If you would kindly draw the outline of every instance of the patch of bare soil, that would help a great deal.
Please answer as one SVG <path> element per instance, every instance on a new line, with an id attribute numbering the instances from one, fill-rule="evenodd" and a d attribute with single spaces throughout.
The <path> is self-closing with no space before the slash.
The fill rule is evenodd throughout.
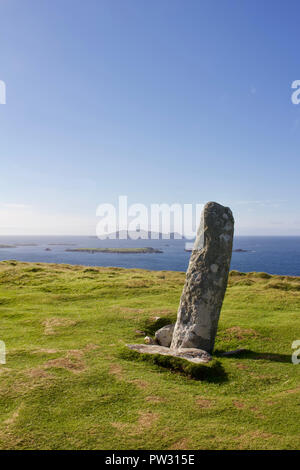
<path id="1" fill-rule="evenodd" d="M 92 343 L 88 343 L 90 344 L 86 345 L 85 350 L 86 351 L 88 352 L 91 351 L 98 349 L 99 349 L 100 346 Z"/>
<path id="2" fill-rule="evenodd" d="M 51 360 L 50 360 L 43 366 L 46 368 L 61 368 L 66 369 L 75 373 L 81 372 L 85 370 L 85 366 L 84 362 L 77 357 L 72 356 L 74 357 L 70 358 L 71 357 L 59 358 Z"/>
<path id="3" fill-rule="evenodd" d="M 153 312 L 153 314 L 155 314 L 159 316 L 161 315 L 164 316 L 164 315 L 176 313 L 177 312 L 172 309 L 154 309 Z"/>
<path id="4" fill-rule="evenodd" d="M 130 313 L 137 313 L 139 314 L 144 313 L 145 309 L 141 308 L 135 308 L 125 307 L 121 307 L 121 311 L 122 311 Z"/>
<path id="5" fill-rule="evenodd" d="M 139 432 L 151 427 L 157 420 L 159 417 L 159 415 L 150 411 L 148 412 L 143 412 L 140 412 L 137 424 L 136 425 L 136 430 L 139 431 Z"/>
<path id="6" fill-rule="evenodd" d="M 240 409 L 244 409 L 245 407 L 245 403 L 241 401 L 233 401 L 233 405 L 237 408 Z"/>
<path id="7" fill-rule="evenodd" d="M 264 403 L 268 406 L 273 406 L 277 404 L 276 402 L 271 400 L 268 400 Z"/>
<path id="8" fill-rule="evenodd" d="M 235 440 L 238 441 L 238 448 L 241 449 L 249 448 L 249 444 L 253 444 L 256 441 L 271 439 L 277 437 L 273 434 L 269 433 L 259 430 L 255 430 L 257 431 L 253 431 L 245 433 L 237 437 Z"/>
<path id="9" fill-rule="evenodd" d="M 154 404 L 159 403 L 165 402 L 165 399 L 161 397 L 157 396 L 147 396 L 145 399 L 147 402 L 152 403 Z"/>
<path id="10" fill-rule="evenodd" d="M 45 370 L 43 366 L 39 366 L 32 368 L 28 368 L 17 374 L 12 384 L 8 384 L 6 387 L 6 392 L 8 395 L 12 394 L 13 395 L 18 394 L 18 396 L 25 396 L 37 387 L 49 388 L 53 382 L 56 377 L 49 372 Z"/>
<path id="11" fill-rule="evenodd" d="M 26 373 L 27 376 L 31 378 L 50 378 L 51 376 L 51 374 L 50 374 L 41 367 L 35 367 L 37 368 L 32 368 L 27 370 Z"/>
<path id="12" fill-rule="evenodd" d="M 241 370 L 245 370 L 249 369 L 249 366 L 246 365 L 241 363 L 237 363 L 236 366 L 237 368 Z"/>
<path id="13" fill-rule="evenodd" d="M 146 389 L 149 385 L 149 383 L 145 381 L 138 379 L 133 379 L 135 380 L 130 380 L 130 383 L 132 383 L 137 386 L 140 390 L 142 390 Z"/>
<path id="14" fill-rule="evenodd" d="M 125 432 L 129 435 L 134 435 L 139 434 L 150 428 L 156 422 L 159 417 L 159 414 L 151 412 L 139 411 L 139 417 L 136 423 L 132 423 L 112 422 L 111 426 L 115 428 L 119 431 Z"/>
<path id="15" fill-rule="evenodd" d="M 109 373 L 112 375 L 114 375 L 117 379 L 122 380 L 123 380 L 123 371 L 122 367 L 118 364 L 111 364 L 109 369 Z"/>
<path id="16" fill-rule="evenodd" d="M 7 420 L 4 421 L 4 424 L 10 426 L 8 425 L 13 425 L 16 421 L 20 413 L 22 406 L 22 405 L 18 407 Z"/>
<path id="17" fill-rule="evenodd" d="M 35 350 L 30 353 L 34 354 L 55 354 L 59 352 L 57 349 L 53 349 L 41 348 L 42 349 Z"/>
<path id="18" fill-rule="evenodd" d="M 128 423 L 114 422 L 112 422 L 111 425 L 113 427 L 120 431 L 124 431 L 128 427 Z"/>
<path id="19" fill-rule="evenodd" d="M 170 450 L 188 450 L 189 448 L 189 443 L 188 439 L 184 438 L 178 441 L 173 444 L 172 445 L 169 449 Z"/>
<path id="20" fill-rule="evenodd" d="M 225 330 L 225 332 L 223 332 L 222 339 L 226 341 L 226 340 L 231 341 L 229 340 L 235 339 L 242 340 L 252 338 L 256 338 L 260 336 L 260 334 L 254 330 L 250 328 L 242 328 L 238 326 L 234 326 Z"/>
<path id="21" fill-rule="evenodd" d="M 296 388 L 285 390 L 285 391 L 280 393 L 280 395 L 290 394 L 299 393 L 300 389 L 300 387 L 296 387 Z"/>
<path id="22" fill-rule="evenodd" d="M 77 321 L 70 319 L 66 318 L 62 318 L 54 317 L 52 318 L 47 319 L 43 322 L 44 330 L 44 334 L 47 335 L 53 335 L 57 333 L 57 329 L 64 327 L 74 326 L 74 325 L 78 323 Z"/>
<path id="23" fill-rule="evenodd" d="M 196 404 L 202 408 L 211 408 L 213 406 L 213 402 L 212 400 L 201 397 L 197 397 L 196 402 Z"/>
<path id="24" fill-rule="evenodd" d="M 78 349 L 73 349 L 75 350 L 68 350 L 67 353 L 67 357 L 76 358 L 76 359 L 80 359 L 84 356 L 84 352 L 86 351 Z"/>
<path id="25" fill-rule="evenodd" d="M 254 413 L 255 417 L 261 419 L 265 419 L 265 417 L 261 412 L 260 408 L 256 406 L 252 407 L 249 409 Z"/>

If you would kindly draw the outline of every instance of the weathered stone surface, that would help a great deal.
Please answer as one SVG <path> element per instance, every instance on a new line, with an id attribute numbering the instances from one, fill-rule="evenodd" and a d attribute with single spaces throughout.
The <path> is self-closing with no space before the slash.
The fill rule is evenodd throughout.
<path id="1" fill-rule="evenodd" d="M 234 226 L 234 220 L 230 209 L 214 202 L 209 202 L 205 206 L 201 216 L 201 220 L 186 276 L 186 281 L 182 294 L 178 311 L 177 320 L 174 330 L 171 349 L 188 348 L 199 348 L 211 353 L 213 350 L 220 312 L 226 289 L 231 258 Z"/>
<path id="2" fill-rule="evenodd" d="M 137 329 L 136 331 L 135 329 L 135 333 L 138 335 L 145 335 L 145 332 L 141 330 Z"/>
<path id="3" fill-rule="evenodd" d="M 163 327 L 156 331 L 155 336 L 157 343 L 162 346 L 166 347 L 170 347 L 172 340 L 174 328 L 175 324 L 171 324 Z"/>
<path id="4" fill-rule="evenodd" d="M 212 360 L 212 356 L 205 351 L 199 349 L 193 348 L 177 349 L 173 349 L 158 345 L 134 344 L 130 344 L 126 346 L 130 349 L 138 351 L 139 353 L 158 354 L 165 355 L 182 358 L 194 363 L 207 363 Z"/>

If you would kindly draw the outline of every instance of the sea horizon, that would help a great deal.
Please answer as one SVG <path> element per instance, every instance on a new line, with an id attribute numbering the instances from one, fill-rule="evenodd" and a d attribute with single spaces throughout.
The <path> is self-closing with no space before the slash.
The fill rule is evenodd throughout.
<path id="1" fill-rule="evenodd" d="M 185 251 L 186 239 L 140 239 L 136 240 L 128 239 L 111 239 L 101 240 L 95 236 L 65 235 L 0 235 L 0 257 L 0 261 L 14 259 L 18 261 L 33 262 L 40 262 L 75 265 L 132 268 L 151 270 L 186 271 L 190 257 L 190 252 Z M 234 237 L 231 269 L 243 272 L 250 272 L 255 271 L 281 275 L 300 276 L 300 235 L 264 235 L 254 236 L 238 235 Z M 163 253 L 106 253 L 100 252 L 96 253 L 67 251 L 65 250 L 85 248 L 89 249 L 96 248 L 140 248 L 143 247 L 150 247 Z"/>

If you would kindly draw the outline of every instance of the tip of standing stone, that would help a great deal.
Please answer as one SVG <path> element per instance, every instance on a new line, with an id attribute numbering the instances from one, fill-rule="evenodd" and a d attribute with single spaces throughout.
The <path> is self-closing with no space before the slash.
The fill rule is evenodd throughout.
<path id="1" fill-rule="evenodd" d="M 185 348 L 173 349 L 166 347 L 158 345 L 142 344 L 130 344 L 126 345 L 129 349 L 134 350 L 140 353 L 151 354 L 157 354 L 181 358 L 194 363 L 207 363 L 212 360 L 212 356 L 204 350 L 193 348 Z"/>
<path id="2" fill-rule="evenodd" d="M 220 213 L 217 215 L 223 215 L 224 213 L 228 213 L 229 216 L 233 218 L 231 209 L 227 206 L 224 206 L 214 201 L 210 201 L 206 203 L 204 207 L 204 211 L 214 211 Z"/>

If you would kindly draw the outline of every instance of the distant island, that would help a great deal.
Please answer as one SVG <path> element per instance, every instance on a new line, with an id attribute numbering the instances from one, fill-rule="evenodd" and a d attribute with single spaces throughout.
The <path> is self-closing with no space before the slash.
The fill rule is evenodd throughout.
<path id="1" fill-rule="evenodd" d="M 50 243 L 47 245 L 52 246 L 74 246 L 77 244 L 73 243 Z"/>
<path id="2" fill-rule="evenodd" d="M 14 245 L 4 244 L 0 244 L 0 248 L 10 248 L 25 247 L 38 246 L 38 245 L 31 243 L 19 243 Z"/>
<path id="3" fill-rule="evenodd" d="M 39 246 L 35 243 L 19 243 L 14 246 L 18 247 L 26 247 Z"/>
<path id="4" fill-rule="evenodd" d="M 153 247 L 146 247 L 142 248 L 81 248 L 67 249 L 64 251 L 69 252 L 82 252 L 94 254 L 95 253 L 111 253 L 130 254 L 134 254 L 155 253 L 164 253 L 161 250 L 152 248 Z"/>
<path id="5" fill-rule="evenodd" d="M 165 233 L 159 232 L 154 232 L 142 230 L 136 231 L 131 231 L 121 230 L 114 233 L 109 234 L 104 238 L 113 239 L 130 239 L 134 240 L 139 239 L 147 239 L 164 240 L 168 240 L 185 239 L 184 236 L 176 232 Z M 96 236 L 91 236 L 91 238 L 101 238 Z"/>

